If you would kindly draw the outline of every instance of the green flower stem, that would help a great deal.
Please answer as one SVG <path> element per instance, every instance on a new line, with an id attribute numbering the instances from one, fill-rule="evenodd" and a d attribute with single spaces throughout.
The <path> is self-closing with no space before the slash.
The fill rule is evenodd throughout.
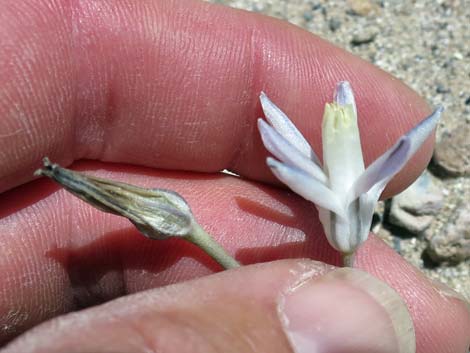
<path id="1" fill-rule="evenodd" d="M 342 253 L 343 265 L 345 267 L 349 267 L 353 268 L 354 266 L 355 257 L 355 253 L 354 252 L 352 253 Z"/>
<path id="2" fill-rule="evenodd" d="M 192 231 L 187 235 L 184 238 L 199 247 L 204 251 L 223 267 L 226 269 L 228 269 L 240 267 L 240 265 L 235 259 L 230 256 L 220 244 L 215 241 L 211 235 L 204 231 L 204 230 L 198 223 L 193 223 Z"/>

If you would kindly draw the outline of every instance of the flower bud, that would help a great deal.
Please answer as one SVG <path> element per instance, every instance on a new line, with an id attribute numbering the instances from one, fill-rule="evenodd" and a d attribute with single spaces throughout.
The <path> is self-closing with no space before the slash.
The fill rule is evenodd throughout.
<path id="1" fill-rule="evenodd" d="M 58 164 L 52 164 L 47 157 L 43 159 L 44 168 L 37 170 L 34 175 L 43 175 L 51 178 L 63 186 L 69 191 L 86 202 L 103 211 L 128 218 L 143 234 L 150 238 L 157 239 L 163 239 L 173 236 L 184 237 L 190 233 L 193 225 L 193 217 L 189 206 L 182 196 L 173 191 L 161 189 L 147 189 L 123 183 L 90 176 L 60 167 Z"/>

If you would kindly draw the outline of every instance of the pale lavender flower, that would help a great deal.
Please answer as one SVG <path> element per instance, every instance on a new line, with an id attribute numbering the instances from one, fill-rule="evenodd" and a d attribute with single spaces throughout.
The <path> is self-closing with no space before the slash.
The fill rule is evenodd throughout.
<path id="1" fill-rule="evenodd" d="M 265 117 L 269 124 L 258 118 L 258 125 L 264 145 L 278 160 L 268 157 L 267 164 L 275 175 L 295 192 L 316 205 L 328 241 L 334 248 L 345 254 L 351 254 L 367 239 L 375 206 L 386 185 L 407 163 L 434 129 L 443 110 L 441 107 L 400 138 L 392 147 L 365 169 L 361 147 L 360 137 L 357 121 L 357 110 L 352 90 L 348 82 L 340 82 L 337 86 L 333 103 L 326 104 L 322 126 L 323 166 L 313 150 L 303 136 L 285 114 L 262 92 L 260 98 Z"/>

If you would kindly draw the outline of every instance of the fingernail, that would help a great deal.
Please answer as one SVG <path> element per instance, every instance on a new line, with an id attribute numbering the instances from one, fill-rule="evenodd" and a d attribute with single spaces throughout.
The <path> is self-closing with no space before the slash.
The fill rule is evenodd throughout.
<path id="1" fill-rule="evenodd" d="M 333 352 L 350 353 L 373 353 L 410 353 L 415 352 L 415 335 L 412 320 L 405 304 L 399 295 L 385 283 L 364 272 L 348 268 L 342 268 L 330 272 L 320 277 L 312 277 L 308 279 L 303 279 L 287 290 L 280 299 L 278 307 L 280 318 L 287 336 L 295 353 L 329 353 Z"/>

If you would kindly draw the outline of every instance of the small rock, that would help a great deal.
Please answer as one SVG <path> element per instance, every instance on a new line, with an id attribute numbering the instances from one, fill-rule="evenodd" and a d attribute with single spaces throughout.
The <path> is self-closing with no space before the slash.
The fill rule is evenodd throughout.
<path id="1" fill-rule="evenodd" d="M 331 18 L 328 22 L 329 29 L 333 32 L 334 32 L 340 28 L 341 26 L 341 21 L 339 19 L 335 18 Z"/>
<path id="2" fill-rule="evenodd" d="M 462 120 L 454 129 L 449 132 L 443 134 L 440 140 L 436 145 L 433 157 L 433 168 L 436 173 L 445 177 L 452 176 L 465 176 L 470 175 L 470 139 L 468 138 L 470 135 L 470 124 Z"/>
<path id="3" fill-rule="evenodd" d="M 366 31 L 354 34 L 350 42 L 351 46 L 358 46 L 372 43 L 375 39 L 377 35 L 377 32 L 373 31 L 367 31 L 366 29 Z"/>
<path id="4" fill-rule="evenodd" d="M 448 69 L 452 69 L 454 66 L 454 62 L 451 58 L 450 60 L 446 60 L 441 66 L 443 67 L 441 68 Z"/>
<path id="5" fill-rule="evenodd" d="M 311 6 L 311 8 L 313 11 L 320 10 L 323 8 L 322 4 L 318 3 L 313 3 Z"/>
<path id="6" fill-rule="evenodd" d="M 426 238 L 429 242 L 426 251 L 432 260 L 440 263 L 442 262 L 457 263 L 470 258 L 470 206 L 467 204 L 458 209 L 455 221 L 451 223 L 444 229 L 442 233 L 432 235 L 430 234 L 426 234 Z"/>
<path id="7" fill-rule="evenodd" d="M 444 85 L 440 84 L 439 83 L 436 87 L 436 92 L 440 94 L 450 93 L 450 89 L 446 88 Z"/>
<path id="8" fill-rule="evenodd" d="M 443 196 L 442 192 L 434 183 L 428 172 L 424 172 L 410 187 L 392 199 L 387 222 L 395 226 L 405 229 L 413 234 L 417 234 L 421 233 L 430 225 L 438 211 L 440 210 L 443 204 Z"/>
<path id="9" fill-rule="evenodd" d="M 304 12 L 303 15 L 304 20 L 307 22 L 308 22 L 312 21 L 313 17 L 313 14 L 310 12 Z"/>
<path id="10" fill-rule="evenodd" d="M 348 2 L 350 7 L 350 11 L 347 12 L 351 14 L 359 16 L 366 16 L 374 12 L 378 9 L 376 4 L 369 0 L 349 0 Z"/>
<path id="11" fill-rule="evenodd" d="M 403 228 L 410 233 L 416 235 L 422 233 L 433 221 L 434 217 L 430 215 L 424 215 L 417 217 L 400 209 L 398 206 L 394 211 L 389 220 L 390 223 L 401 228 Z M 409 237 L 408 233 L 399 235 Z"/>

